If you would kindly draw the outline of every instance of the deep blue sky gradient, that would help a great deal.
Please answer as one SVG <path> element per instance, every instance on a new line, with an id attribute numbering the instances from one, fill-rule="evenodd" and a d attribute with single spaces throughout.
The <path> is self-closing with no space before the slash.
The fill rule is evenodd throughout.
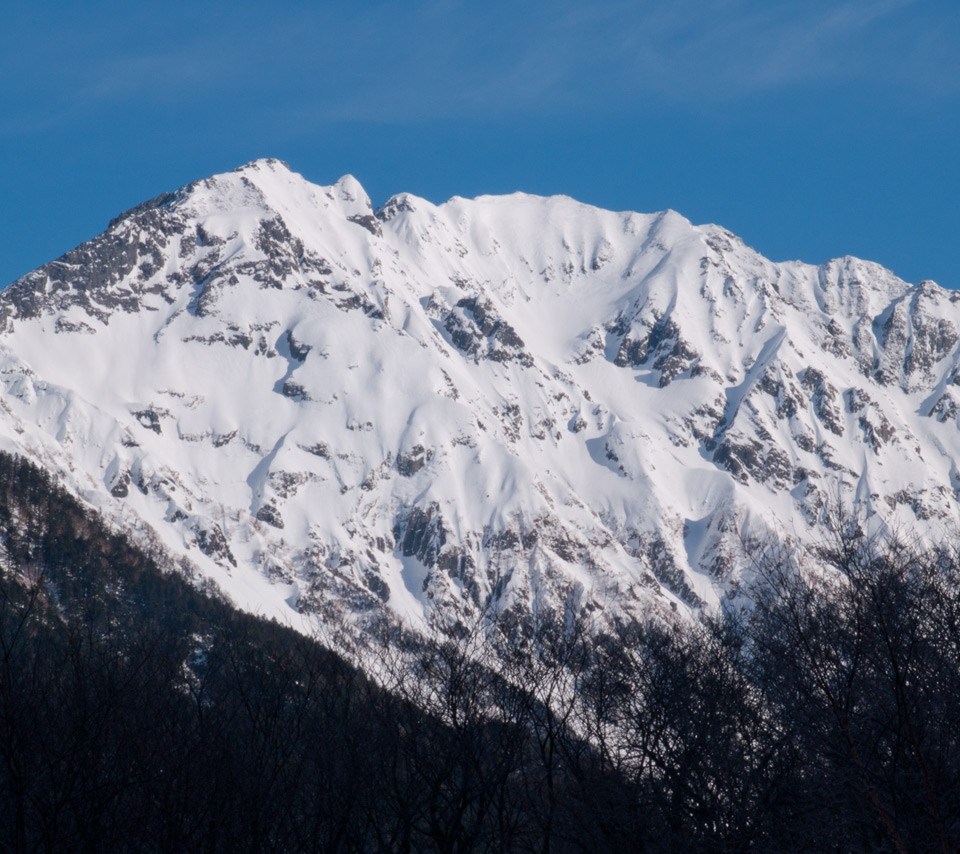
<path id="1" fill-rule="evenodd" d="M 953 0 L 713 0 L 550 2 L 374 0 L 340 3 L 274 2 L 24 2 L 8 0 L 0 7 L 0 285 L 100 232 L 115 214 L 163 191 L 263 156 L 281 157 L 312 181 L 329 184 L 348 171 L 362 182 L 376 204 L 403 190 L 440 202 L 452 195 L 511 192 L 564 193 L 602 207 L 647 211 L 673 207 L 695 222 L 720 222 L 773 260 L 798 258 L 815 263 L 848 253 L 880 262 L 911 282 L 926 278 L 960 288 L 960 4 Z"/>

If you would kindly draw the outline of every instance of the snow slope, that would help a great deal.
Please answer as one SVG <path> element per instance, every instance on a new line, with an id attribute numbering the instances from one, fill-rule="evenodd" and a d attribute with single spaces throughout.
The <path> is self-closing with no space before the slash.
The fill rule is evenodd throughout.
<path id="1" fill-rule="evenodd" d="M 376 621 L 386 606 L 416 625 L 454 625 L 486 607 L 521 617 L 542 604 L 629 611 L 710 606 L 739 590 L 755 544 L 772 535 L 798 543 L 815 542 L 837 502 L 933 539 L 958 525 L 959 297 L 928 282 L 910 286 L 877 265 L 846 257 L 821 266 L 770 262 L 718 226 L 695 226 L 672 210 L 652 215 L 602 211 L 563 197 L 457 197 L 439 206 L 409 195 L 395 196 L 377 211 L 354 177 L 316 187 L 275 160 L 262 160 L 160 197 L 117 218 L 104 234 L 0 291 L 0 443 L 38 461 L 114 522 L 184 560 L 183 567 L 215 582 L 240 606 L 298 624 L 301 619 Z"/>

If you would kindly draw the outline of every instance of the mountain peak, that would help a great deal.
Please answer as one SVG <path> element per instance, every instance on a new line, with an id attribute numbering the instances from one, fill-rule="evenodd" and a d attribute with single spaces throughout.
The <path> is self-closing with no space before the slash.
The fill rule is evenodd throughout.
<path id="1" fill-rule="evenodd" d="M 133 209 L 109 231 L 18 281 L 0 296 L 0 447 L 26 454 L 59 474 L 108 518 L 168 548 L 244 606 L 300 620 L 298 613 L 372 620 L 384 607 L 422 624 L 448 625 L 494 609 L 522 615 L 574 601 L 636 616 L 673 606 L 697 608 L 736 594 L 752 564 L 743 544 L 785 532 L 795 542 L 816 542 L 837 499 L 874 514 L 874 521 L 930 533 L 960 522 L 960 302 L 928 298 L 877 265 L 845 257 L 821 266 L 770 262 L 720 226 L 694 226 L 673 210 L 654 214 L 606 211 L 559 196 L 457 197 L 440 206 L 399 193 L 374 214 L 362 185 L 348 174 L 330 186 L 314 186 L 279 161 L 264 158 Z"/>
<path id="2" fill-rule="evenodd" d="M 234 169 L 233 172 L 258 172 L 262 171 L 283 172 L 291 173 L 292 171 L 288 163 L 280 159 L 267 157 L 268 158 L 258 158 Z"/>
<path id="3" fill-rule="evenodd" d="M 332 186 L 339 200 L 346 203 L 351 206 L 355 205 L 367 212 L 372 212 L 372 202 L 364 189 L 358 180 L 352 174 L 345 174 Z"/>

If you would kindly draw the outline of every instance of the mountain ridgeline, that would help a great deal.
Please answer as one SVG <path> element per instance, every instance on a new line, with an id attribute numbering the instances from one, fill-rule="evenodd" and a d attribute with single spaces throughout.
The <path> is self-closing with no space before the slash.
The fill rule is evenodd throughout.
<path id="1" fill-rule="evenodd" d="M 438 206 L 404 193 L 377 208 L 349 175 L 330 187 L 314 186 L 276 160 L 261 160 L 159 197 L 117 217 L 103 234 L 0 291 L 0 446 L 32 460 L 144 548 L 166 553 L 240 607 L 306 629 L 334 621 L 370 632 L 398 617 L 412 627 L 456 634 L 487 614 L 518 625 L 564 609 L 600 614 L 607 623 L 729 607 L 752 583 L 757 545 L 775 538 L 800 554 L 822 540 L 837 513 L 859 514 L 870 532 L 907 529 L 929 543 L 958 526 L 960 311 L 956 295 L 927 282 L 910 286 L 877 265 L 850 258 L 814 265 L 769 262 L 721 227 L 695 226 L 673 211 L 650 215 L 602 211 L 563 197 L 509 196 L 451 200 Z"/>

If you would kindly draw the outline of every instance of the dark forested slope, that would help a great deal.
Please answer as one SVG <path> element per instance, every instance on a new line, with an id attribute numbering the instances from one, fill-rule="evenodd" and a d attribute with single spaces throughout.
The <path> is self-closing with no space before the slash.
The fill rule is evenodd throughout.
<path id="1" fill-rule="evenodd" d="M 378 684 L 308 637 L 240 612 L 157 565 L 52 483 L 47 474 L 16 457 L 0 457 L 0 851 L 299 852 L 371 851 L 954 852 L 960 838 L 960 578 L 955 556 L 866 541 L 855 528 L 841 535 L 814 570 L 766 558 L 751 612 L 681 627 L 624 625 L 604 634 L 572 619 L 511 628 L 509 642 L 486 630 L 413 646 L 396 634 L 368 653 Z"/>
<path id="2" fill-rule="evenodd" d="M 23 458 L 0 455 L 0 851 L 313 852 L 528 850 L 584 844 L 594 835 L 571 780 L 562 780 L 559 761 L 547 761 L 524 719 L 550 720 L 549 732 L 563 729 L 539 703 L 469 656 L 464 644 L 424 646 L 413 657 L 392 643 L 378 655 L 383 677 L 397 693 L 388 694 L 335 654 L 286 627 L 235 610 L 221 600 L 197 590 L 177 573 L 166 573 Z M 488 714 L 498 706 L 509 711 L 505 716 Z"/>

